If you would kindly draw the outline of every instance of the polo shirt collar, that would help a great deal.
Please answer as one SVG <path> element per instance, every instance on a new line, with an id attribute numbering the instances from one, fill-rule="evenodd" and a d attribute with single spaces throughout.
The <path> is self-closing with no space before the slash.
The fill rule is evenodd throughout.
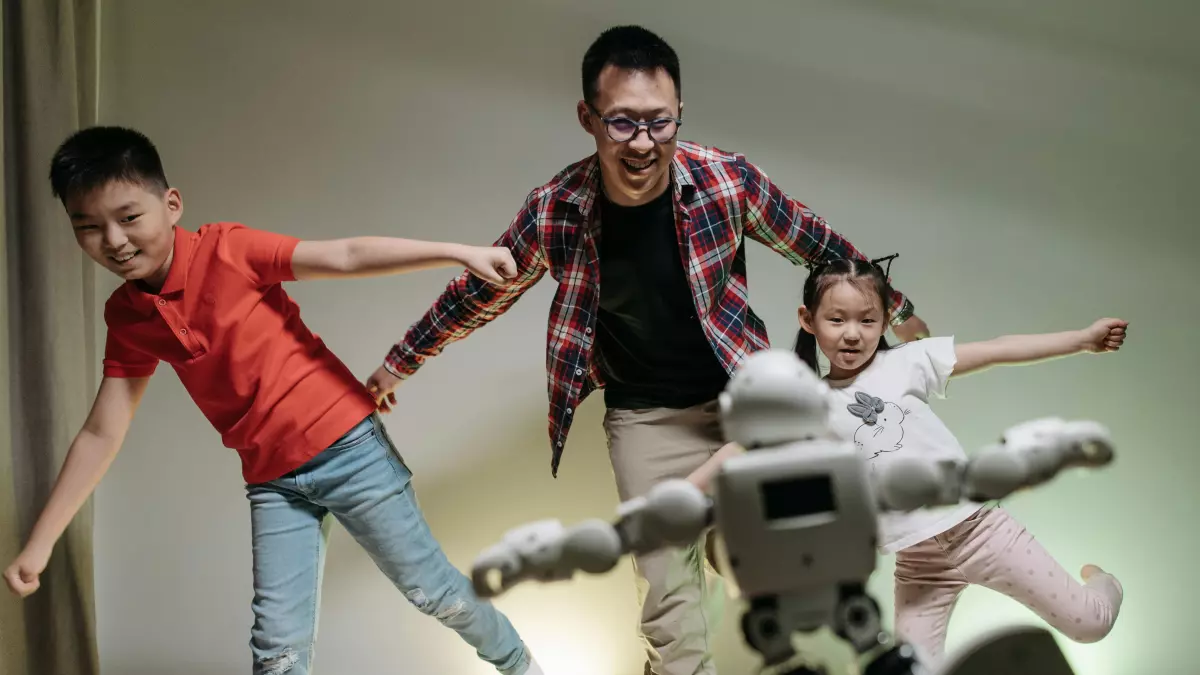
<path id="1" fill-rule="evenodd" d="M 156 310 L 153 304 L 156 298 L 182 291 L 186 285 L 188 268 L 192 252 L 199 235 L 176 226 L 174 232 L 173 252 L 171 266 L 163 286 L 157 294 L 147 292 L 135 281 L 126 282 L 128 297 L 134 308 L 145 314 L 153 314 Z"/>
<path id="2" fill-rule="evenodd" d="M 198 237 L 197 233 L 190 232 L 175 225 L 174 234 L 173 255 L 170 270 L 159 295 L 166 295 L 182 291 L 186 285 L 188 268 L 195 241 Z"/>

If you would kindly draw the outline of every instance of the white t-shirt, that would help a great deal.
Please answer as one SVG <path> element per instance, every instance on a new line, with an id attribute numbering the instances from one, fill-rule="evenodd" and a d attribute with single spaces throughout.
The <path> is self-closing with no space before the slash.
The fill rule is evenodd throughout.
<path id="1" fill-rule="evenodd" d="M 927 404 L 931 396 L 945 398 L 947 385 L 957 360 L 953 337 L 939 337 L 901 344 L 891 349 L 878 351 L 870 365 L 855 377 L 847 380 L 825 379 L 831 388 L 834 402 L 830 417 L 834 430 L 844 438 L 852 439 L 869 460 L 874 471 L 906 453 L 920 453 L 932 459 L 966 459 L 966 454 L 957 440 Z M 880 513 L 879 548 L 885 553 L 893 553 L 942 533 L 960 523 L 980 508 L 982 504 L 969 503 L 954 506 L 923 509 L 905 513 Z"/>

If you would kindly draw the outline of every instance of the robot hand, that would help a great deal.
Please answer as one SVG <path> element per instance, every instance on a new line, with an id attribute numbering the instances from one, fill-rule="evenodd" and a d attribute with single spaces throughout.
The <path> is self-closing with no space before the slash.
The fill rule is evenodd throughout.
<path id="1" fill-rule="evenodd" d="M 615 566 L 623 553 L 620 537 L 610 524 L 593 518 L 567 529 L 558 520 L 543 520 L 515 528 L 506 533 L 500 542 L 481 553 L 473 565 L 472 578 L 475 593 L 482 598 L 495 597 L 522 581 L 531 580 L 545 582 L 569 580 L 578 571 L 597 574 L 609 571 Z"/>
<path id="2" fill-rule="evenodd" d="M 1011 450 L 1020 453 L 1046 454 L 1053 457 L 1055 462 L 1065 466 L 1082 466 L 1095 467 L 1107 465 L 1113 460 L 1114 452 L 1109 430 L 1101 424 L 1091 421 L 1066 421 L 1059 418 L 1045 418 L 1027 422 L 1007 429 L 1001 441 Z"/>
<path id="3" fill-rule="evenodd" d="M 616 525 L 594 519 L 566 528 L 558 520 L 543 520 L 515 528 L 504 535 L 501 542 L 480 554 L 473 566 L 472 579 L 476 594 L 485 598 L 495 597 L 522 581 L 531 580 L 545 582 L 570 580 L 577 571 L 598 574 L 610 571 L 624 554 L 649 552 L 672 546 L 681 546 L 694 542 L 709 524 L 711 517 L 711 501 L 691 483 L 683 480 L 670 480 L 655 486 L 646 495 L 621 504 Z"/>
<path id="4" fill-rule="evenodd" d="M 965 497 L 976 502 L 1001 498 L 1019 490 L 1043 484 L 1065 469 L 1076 467 L 1096 468 L 1109 464 L 1113 460 L 1114 452 L 1110 432 L 1101 424 L 1091 421 L 1067 421 L 1057 418 L 1045 418 L 1017 425 L 1006 431 L 1000 444 L 991 446 L 978 453 L 969 464 L 966 474 Z"/>
<path id="5" fill-rule="evenodd" d="M 927 506 L 952 505 L 964 500 L 979 502 L 1000 499 L 1018 491 L 1045 483 L 1064 470 L 1073 467 L 1100 467 L 1110 463 L 1115 455 L 1110 433 L 1104 426 L 1092 421 L 1066 421 L 1059 418 L 1045 418 L 1020 424 L 1007 430 L 999 443 L 984 448 L 966 462 L 948 461 L 932 463 L 916 458 L 899 459 L 882 474 L 878 489 L 883 509 L 904 511 Z"/>

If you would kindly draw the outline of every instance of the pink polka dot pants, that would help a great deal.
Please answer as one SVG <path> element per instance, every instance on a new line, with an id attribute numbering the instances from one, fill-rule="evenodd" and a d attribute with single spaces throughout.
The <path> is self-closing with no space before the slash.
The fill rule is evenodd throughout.
<path id="1" fill-rule="evenodd" d="M 982 510 L 950 530 L 897 553 L 895 579 L 895 631 L 900 638 L 919 648 L 934 665 L 942 660 L 949 617 L 961 592 L 970 584 L 979 585 L 1005 594 L 1028 607 L 1053 627 L 1074 641 L 1088 643 L 1100 640 L 1109 633 L 1117 617 L 1122 600 L 1122 587 L 1112 575 L 1098 572 L 1083 585 L 1060 566 L 1027 530 L 999 507 Z"/>

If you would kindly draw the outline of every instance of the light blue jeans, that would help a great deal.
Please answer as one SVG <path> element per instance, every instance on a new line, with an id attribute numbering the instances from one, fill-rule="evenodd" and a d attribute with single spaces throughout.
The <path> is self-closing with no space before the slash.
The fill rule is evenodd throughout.
<path id="1" fill-rule="evenodd" d="M 253 532 L 254 623 L 250 642 L 254 675 L 309 675 L 312 665 L 329 516 L 333 515 L 370 555 L 376 564 L 417 609 L 456 631 L 483 659 L 505 675 L 523 675 L 530 666 L 530 654 L 508 619 L 489 603 L 475 597 L 469 580 L 452 565 L 431 533 L 416 500 L 409 471 L 375 413 L 301 468 L 269 483 L 247 486 Z"/>

